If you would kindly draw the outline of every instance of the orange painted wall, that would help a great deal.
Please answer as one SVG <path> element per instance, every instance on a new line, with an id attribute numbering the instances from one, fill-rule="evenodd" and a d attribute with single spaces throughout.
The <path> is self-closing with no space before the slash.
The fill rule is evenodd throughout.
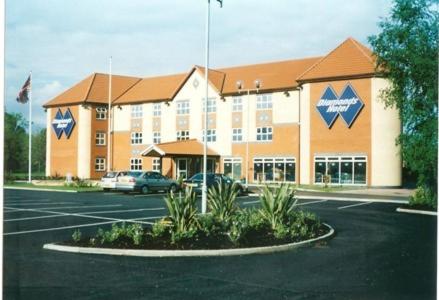
<path id="1" fill-rule="evenodd" d="M 68 172 L 73 176 L 77 176 L 77 161 L 78 139 L 78 125 L 80 121 L 78 117 L 78 106 L 69 106 L 65 107 L 61 107 L 61 111 L 63 116 L 68 108 L 69 108 L 71 112 L 76 123 L 69 138 L 67 138 L 63 132 L 59 140 L 57 137 L 52 127 L 51 129 L 51 155 L 50 174 L 53 176 L 57 175 L 65 177 Z M 51 108 L 51 120 L 53 120 L 59 108 Z"/>
<path id="2" fill-rule="evenodd" d="M 310 85 L 310 148 L 310 182 L 314 183 L 314 156 L 318 153 L 332 153 L 343 154 L 364 153 L 368 156 L 367 169 L 368 184 L 370 184 L 371 156 L 371 79 L 358 79 L 347 81 L 336 81 L 320 83 L 314 83 Z M 338 116 L 331 128 L 328 128 L 316 108 L 316 105 L 327 86 L 330 84 L 339 97 L 348 82 L 352 85 L 358 96 L 363 101 L 364 106 L 349 129 L 342 118 Z"/>

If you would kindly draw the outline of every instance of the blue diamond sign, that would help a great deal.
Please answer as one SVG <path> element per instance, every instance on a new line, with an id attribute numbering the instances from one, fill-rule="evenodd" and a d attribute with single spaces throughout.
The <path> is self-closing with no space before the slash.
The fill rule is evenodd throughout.
<path id="1" fill-rule="evenodd" d="M 68 108 L 64 115 L 62 113 L 60 109 L 58 109 L 58 110 L 53 121 L 52 122 L 52 128 L 53 128 L 58 139 L 60 139 L 62 135 L 63 131 L 68 139 L 69 138 L 72 132 L 75 125 L 75 121 L 71 112 Z"/>
<path id="2" fill-rule="evenodd" d="M 330 128 L 336 119 L 339 114 L 349 128 L 350 127 L 363 107 L 364 107 L 364 103 L 362 101 L 358 96 L 353 88 L 349 82 L 345 87 L 340 97 L 337 96 L 333 89 L 330 85 L 326 88 L 323 94 L 320 98 L 318 102 L 316 107 L 321 116 L 327 125 L 328 128 Z"/>

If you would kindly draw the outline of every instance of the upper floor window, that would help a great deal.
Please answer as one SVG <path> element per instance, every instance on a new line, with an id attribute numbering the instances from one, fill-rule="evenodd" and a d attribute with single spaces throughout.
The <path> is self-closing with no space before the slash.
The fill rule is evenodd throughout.
<path id="1" fill-rule="evenodd" d="M 232 131 L 232 141 L 234 142 L 238 142 L 242 141 L 242 128 L 233 128 Z"/>
<path id="2" fill-rule="evenodd" d="M 232 110 L 234 112 L 241 112 L 243 108 L 242 101 L 242 97 L 233 97 L 233 101 Z"/>
<path id="3" fill-rule="evenodd" d="M 103 120 L 107 119 L 107 107 L 96 107 L 96 119 L 99 120 Z"/>
<path id="4" fill-rule="evenodd" d="M 95 144 L 101 146 L 106 144 L 106 133 L 104 132 L 96 132 L 95 139 Z"/>
<path id="5" fill-rule="evenodd" d="M 261 95 L 257 95 L 257 109 L 271 109 L 272 107 L 272 95 L 270 94 L 259 94 Z"/>
<path id="6" fill-rule="evenodd" d="M 216 111 L 216 99 L 214 98 L 208 98 L 207 103 L 207 113 L 217 112 Z M 203 99 L 203 113 L 205 110 L 205 106 L 206 104 L 205 99 Z"/>
<path id="7" fill-rule="evenodd" d="M 131 118 L 142 118 L 143 116 L 143 105 L 141 104 L 137 105 L 132 105 L 131 108 Z"/>
<path id="8" fill-rule="evenodd" d="M 177 101 L 177 114 L 180 115 L 185 115 L 190 113 L 190 107 L 189 100 L 180 100 L 182 101 Z"/>
<path id="9" fill-rule="evenodd" d="M 257 130 L 257 135 L 256 137 L 257 141 L 271 141 L 272 139 L 273 134 L 272 133 L 272 127 L 258 127 Z"/>
<path id="10" fill-rule="evenodd" d="M 207 142 L 216 142 L 216 129 L 208 129 L 207 132 Z M 204 133 L 205 133 L 203 129 L 203 139 L 202 139 L 204 142 Z"/>
<path id="11" fill-rule="evenodd" d="M 140 132 L 132 132 L 131 135 L 131 144 L 142 144 L 142 133 Z"/>
<path id="12" fill-rule="evenodd" d="M 159 132 L 153 132 L 153 143 L 156 144 L 160 144 L 161 142 L 161 133 Z"/>
<path id="13" fill-rule="evenodd" d="M 153 115 L 154 117 L 161 116 L 161 103 L 154 103 L 153 106 Z"/>
<path id="14" fill-rule="evenodd" d="M 177 141 L 186 140 L 190 139 L 189 138 L 189 131 L 187 130 L 180 130 L 182 131 L 177 131 Z"/>

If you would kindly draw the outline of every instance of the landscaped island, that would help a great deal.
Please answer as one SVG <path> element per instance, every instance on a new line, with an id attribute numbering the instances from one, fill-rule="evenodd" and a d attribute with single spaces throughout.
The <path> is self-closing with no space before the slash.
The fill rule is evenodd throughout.
<path id="1" fill-rule="evenodd" d="M 199 214 L 196 205 L 196 196 L 190 189 L 181 194 L 169 194 L 164 198 L 170 215 L 155 222 L 151 228 L 145 228 L 140 224 L 113 224 L 111 230 L 107 231 L 99 229 L 94 237 L 83 237 L 80 231 L 76 230 L 72 236 L 72 240 L 61 244 L 65 245 L 83 247 L 133 249 L 185 250 L 204 249 L 229 249 L 270 246 L 299 242 L 316 238 L 324 235 L 329 232 L 329 227 L 322 224 L 315 214 L 305 212 L 298 208 L 293 190 L 287 185 L 273 188 L 265 187 L 260 197 L 261 208 L 240 208 L 236 203 L 236 196 L 238 191 L 235 185 L 212 187 L 208 193 L 209 214 Z"/>

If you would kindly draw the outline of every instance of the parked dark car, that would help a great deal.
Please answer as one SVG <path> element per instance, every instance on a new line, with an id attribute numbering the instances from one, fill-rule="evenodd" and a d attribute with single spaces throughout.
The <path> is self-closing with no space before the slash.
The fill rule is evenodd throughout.
<path id="1" fill-rule="evenodd" d="M 126 192 L 139 192 L 143 194 L 147 194 L 151 191 L 170 191 L 174 192 L 178 191 L 179 187 L 177 181 L 164 176 L 158 172 L 150 171 L 145 172 L 137 171 L 131 171 L 125 176 L 120 177 L 116 185 L 116 190 Z"/>
<path id="2" fill-rule="evenodd" d="M 220 184 L 231 185 L 236 182 L 238 190 L 239 190 L 239 194 L 243 194 L 246 190 L 244 186 L 240 182 L 236 181 L 229 177 L 223 174 L 213 173 L 206 173 L 206 184 L 208 189 L 209 189 Z M 203 173 L 198 173 L 183 182 L 183 187 L 191 187 L 194 192 L 198 194 L 198 193 L 202 193 Z"/>

